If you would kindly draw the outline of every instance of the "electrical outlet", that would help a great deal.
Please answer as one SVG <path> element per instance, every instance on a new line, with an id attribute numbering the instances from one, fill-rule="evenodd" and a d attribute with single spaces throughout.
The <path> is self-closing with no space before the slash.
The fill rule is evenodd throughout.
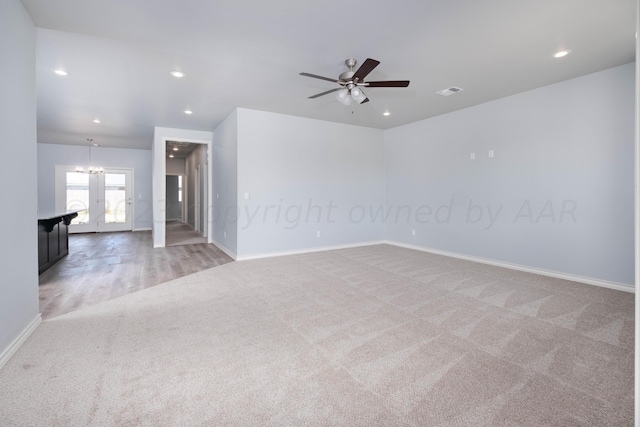
<path id="1" fill-rule="evenodd" d="M 470 160 L 475 160 L 475 153 L 470 153 Z"/>
<path id="2" fill-rule="evenodd" d="M 493 158 L 494 156 L 494 150 L 489 150 L 488 155 L 489 158 Z"/>
<path id="3" fill-rule="evenodd" d="M 412 236 L 415 236 L 416 234 L 416 230 L 414 229 L 412 229 Z"/>
<path id="4" fill-rule="evenodd" d="M 319 237 L 321 236 L 321 232 L 319 231 L 316 232 L 316 237 L 320 238 Z"/>
<path id="5" fill-rule="evenodd" d="M 250 198 L 250 194 L 249 192 L 245 192 L 244 194 L 244 198 L 245 200 L 249 200 Z"/>
<path id="6" fill-rule="evenodd" d="M 227 236 L 226 231 L 225 230 L 223 234 L 225 239 Z"/>

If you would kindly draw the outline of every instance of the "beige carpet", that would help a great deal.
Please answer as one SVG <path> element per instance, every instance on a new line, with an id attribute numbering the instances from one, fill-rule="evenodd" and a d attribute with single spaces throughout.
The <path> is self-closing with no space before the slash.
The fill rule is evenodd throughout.
<path id="1" fill-rule="evenodd" d="M 207 238 L 203 236 L 200 232 L 198 232 L 190 225 L 176 221 L 167 221 L 165 229 L 165 247 L 187 245 L 194 244 L 207 243 Z"/>
<path id="2" fill-rule="evenodd" d="M 43 322 L 0 373 L 0 426 L 214 426 L 326 426 L 630 426 L 633 419 L 633 352 L 634 294 L 521 273 L 384 245 L 227 264 Z"/>

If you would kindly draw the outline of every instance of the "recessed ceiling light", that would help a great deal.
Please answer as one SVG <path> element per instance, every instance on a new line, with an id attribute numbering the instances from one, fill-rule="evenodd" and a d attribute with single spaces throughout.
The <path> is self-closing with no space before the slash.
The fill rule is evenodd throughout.
<path id="1" fill-rule="evenodd" d="M 193 112 L 191 110 L 187 109 L 183 111 L 185 112 L 184 113 L 188 115 L 191 115 Z"/>
<path id="2" fill-rule="evenodd" d="M 55 74 L 62 76 L 67 76 L 68 74 L 67 72 L 61 69 L 57 69 L 53 70 Z"/>
<path id="3" fill-rule="evenodd" d="M 173 71 L 169 73 L 176 78 L 181 78 L 185 76 L 185 74 L 183 72 L 179 71 Z"/>
<path id="4" fill-rule="evenodd" d="M 179 151 L 179 148 L 174 146 L 172 149 L 174 150 L 172 151 Z"/>
<path id="5" fill-rule="evenodd" d="M 101 120 L 96 118 L 96 119 L 93 120 L 94 123 L 101 123 Z"/>
<path id="6" fill-rule="evenodd" d="M 385 116 L 389 116 L 390 114 L 391 113 L 387 111 L 382 114 Z"/>
<path id="7" fill-rule="evenodd" d="M 552 56 L 555 58 L 561 58 L 566 56 L 571 53 L 571 50 L 567 50 L 562 50 L 557 52 Z"/>
<path id="8" fill-rule="evenodd" d="M 174 158 L 174 155 L 173 154 L 169 154 L 168 158 L 169 157 L 170 158 Z"/>

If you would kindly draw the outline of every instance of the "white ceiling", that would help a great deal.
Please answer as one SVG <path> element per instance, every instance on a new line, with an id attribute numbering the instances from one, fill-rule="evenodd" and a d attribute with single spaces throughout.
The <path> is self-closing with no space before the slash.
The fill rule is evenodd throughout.
<path id="1" fill-rule="evenodd" d="M 164 0 L 21 0 L 37 26 L 38 143 L 85 144 L 88 137 L 105 146 L 150 149 L 155 126 L 211 131 L 237 107 L 261 110 L 384 129 L 423 119 L 633 61 L 635 57 L 635 0 L 353 0 L 349 2 L 330 0 L 190 0 L 186 1 Z M 371 102 L 346 108 L 331 94 L 311 100 L 306 97 L 333 88 L 335 84 L 298 75 L 302 71 L 334 78 L 347 69 L 343 60 L 353 57 L 361 64 L 368 56 L 382 62 L 366 80 L 411 79 L 409 88 L 373 88 L 365 90 Z M 452 86 L 462 87 L 464 91 L 446 98 L 434 92 Z M 563 47 L 573 51 L 563 59 L 553 59 L 552 54 Z M 168 72 L 181 69 L 187 76 L 177 80 Z M 70 75 L 61 78 L 52 71 L 63 67 Z M 193 115 L 182 113 L 189 107 Z"/>

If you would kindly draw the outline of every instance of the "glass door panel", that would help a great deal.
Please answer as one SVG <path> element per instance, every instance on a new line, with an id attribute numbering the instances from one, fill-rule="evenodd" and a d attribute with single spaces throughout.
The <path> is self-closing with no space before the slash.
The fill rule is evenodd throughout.
<path id="1" fill-rule="evenodd" d="M 132 231 L 132 170 L 128 169 L 119 169 L 105 168 L 104 174 L 98 175 L 98 209 L 100 216 L 98 219 L 98 231 Z"/>
<path id="2" fill-rule="evenodd" d="M 117 223 L 120 224 L 126 223 L 127 217 L 127 207 L 126 175 L 123 173 L 104 173 L 105 187 L 105 224 Z"/>
<path id="3" fill-rule="evenodd" d="M 89 180 L 90 176 L 86 174 L 74 172 L 66 172 L 66 210 L 77 210 L 81 209 L 82 211 L 78 212 L 78 216 L 71 221 L 71 224 L 88 224 L 90 221 L 90 201 Z"/>

